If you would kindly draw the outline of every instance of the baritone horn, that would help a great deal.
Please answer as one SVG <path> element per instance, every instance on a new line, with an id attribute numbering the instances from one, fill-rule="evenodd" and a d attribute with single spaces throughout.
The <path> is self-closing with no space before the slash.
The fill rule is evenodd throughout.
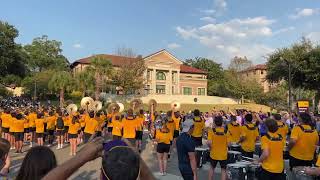
<path id="1" fill-rule="evenodd" d="M 156 109 L 157 105 L 157 101 L 155 99 L 151 99 L 151 101 L 150 99 L 148 103 L 150 111 L 154 112 Z"/>
<path id="2" fill-rule="evenodd" d="M 93 106 L 93 110 L 96 112 L 102 109 L 102 102 L 100 101 L 94 101 Z"/>
<path id="3" fill-rule="evenodd" d="M 143 104 L 141 100 L 139 99 L 133 99 L 130 103 L 130 107 L 135 111 L 139 109 L 140 107 L 141 109 L 142 104 Z"/>
<path id="4" fill-rule="evenodd" d="M 69 115 L 73 114 L 73 113 L 77 112 L 78 108 L 76 104 L 71 104 L 67 106 L 66 109 Z"/>
<path id="5" fill-rule="evenodd" d="M 85 109 L 88 113 L 88 111 L 93 109 L 94 104 L 94 100 L 90 97 L 86 97 L 82 98 L 82 99 L 80 103 L 82 109 Z"/>
<path id="6" fill-rule="evenodd" d="M 176 112 L 180 110 L 181 106 L 180 102 L 174 101 L 171 103 L 171 108 L 173 112 Z"/>

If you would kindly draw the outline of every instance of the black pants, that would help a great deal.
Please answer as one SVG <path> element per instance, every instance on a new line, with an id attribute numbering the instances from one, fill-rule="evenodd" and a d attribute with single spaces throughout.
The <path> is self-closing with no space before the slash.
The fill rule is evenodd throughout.
<path id="1" fill-rule="evenodd" d="M 253 156 L 254 152 L 248 152 L 244 151 L 241 147 L 241 152 L 242 156 L 248 157 L 249 158 L 253 158 Z"/>
<path id="2" fill-rule="evenodd" d="M 267 171 L 262 168 L 261 169 L 259 172 L 258 177 L 259 180 L 286 180 L 286 175 L 283 173 L 272 173 Z"/>
<path id="3" fill-rule="evenodd" d="M 289 156 L 289 162 L 290 170 L 292 170 L 292 168 L 299 166 L 312 166 L 313 162 L 313 160 L 308 161 L 304 160 L 297 159 L 293 157 L 290 155 Z"/>

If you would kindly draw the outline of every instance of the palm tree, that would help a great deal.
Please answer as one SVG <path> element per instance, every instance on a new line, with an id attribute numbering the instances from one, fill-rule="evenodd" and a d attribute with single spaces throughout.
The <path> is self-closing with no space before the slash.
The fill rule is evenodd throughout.
<path id="1" fill-rule="evenodd" d="M 64 104 L 64 95 L 65 91 L 70 91 L 72 88 L 74 84 L 74 81 L 70 72 L 64 71 L 56 71 L 50 80 L 48 84 L 49 89 L 53 91 L 59 92 L 60 100 L 60 107 L 62 108 Z"/>
<path id="2" fill-rule="evenodd" d="M 76 83 L 76 87 L 81 93 L 82 91 L 82 97 L 84 97 L 87 90 L 93 90 L 94 88 L 95 79 L 94 74 L 90 69 L 85 69 L 84 71 L 77 73 L 75 77 Z"/>
<path id="3" fill-rule="evenodd" d="M 91 60 L 91 64 L 92 66 L 87 70 L 95 72 L 94 73 L 95 81 L 95 98 L 97 101 L 101 92 L 103 81 L 107 81 L 111 76 L 113 68 L 111 61 L 101 56 L 94 56 Z"/>

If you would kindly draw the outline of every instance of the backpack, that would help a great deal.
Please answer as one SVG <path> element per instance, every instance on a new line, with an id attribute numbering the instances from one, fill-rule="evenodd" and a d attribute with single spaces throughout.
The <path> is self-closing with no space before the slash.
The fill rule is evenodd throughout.
<path id="1" fill-rule="evenodd" d="M 62 117 L 58 117 L 57 122 L 57 128 L 59 129 L 63 129 L 64 127 L 64 123 Z"/>

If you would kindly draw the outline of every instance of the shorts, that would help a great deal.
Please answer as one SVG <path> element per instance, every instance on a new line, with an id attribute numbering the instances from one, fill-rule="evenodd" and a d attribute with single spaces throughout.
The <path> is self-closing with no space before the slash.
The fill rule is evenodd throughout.
<path id="1" fill-rule="evenodd" d="M 174 130 L 174 137 L 172 138 L 176 138 L 179 137 L 179 131 L 178 130 Z"/>
<path id="2" fill-rule="evenodd" d="M 78 138 L 78 134 L 70 134 L 69 132 L 68 136 L 70 140 L 71 139 Z"/>
<path id="3" fill-rule="evenodd" d="M 202 137 L 194 137 L 192 136 L 193 141 L 194 139 L 195 145 L 196 147 L 201 146 L 202 146 Z"/>
<path id="4" fill-rule="evenodd" d="M 138 140 L 142 140 L 143 134 L 143 132 L 141 131 L 136 131 L 136 135 L 135 139 Z"/>
<path id="5" fill-rule="evenodd" d="M 64 130 L 56 130 L 56 135 L 59 136 L 63 136 L 64 134 Z"/>
<path id="6" fill-rule="evenodd" d="M 14 135 L 16 141 L 23 141 L 24 137 L 24 133 L 22 132 L 15 132 Z"/>
<path id="7" fill-rule="evenodd" d="M 244 151 L 241 147 L 241 152 L 242 156 L 250 158 L 253 158 L 254 152 L 248 152 Z"/>
<path id="8" fill-rule="evenodd" d="M 312 166 L 313 162 L 313 160 L 308 160 L 310 161 L 306 160 L 302 160 L 292 157 L 294 156 L 289 155 L 289 163 L 290 169 L 291 171 L 293 167 L 302 166 Z"/>
<path id="9" fill-rule="evenodd" d="M 222 169 L 226 169 L 227 165 L 227 160 L 215 160 L 211 158 L 209 160 L 212 167 L 212 169 L 213 167 L 214 169 L 219 162 L 220 166 Z"/>
<path id="10" fill-rule="evenodd" d="M 30 129 L 28 128 L 24 128 L 24 133 L 29 133 L 30 131 Z"/>
<path id="11" fill-rule="evenodd" d="M 170 145 L 168 144 L 162 143 L 158 143 L 157 148 L 157 153 L 169 153 L 170 149 Z"/>
<path id="12" fill-rule="evenodd" d="M 51 136 L 54 135 L 54 130 L 48 130 L 48 134 Z"/>
<path id="13" fill-rule="evenodd" d="M 14 133 L 16 132 L 10 132 L 9 130 L 9 134 L 13 136 L 14 136 Z"/>
<path id="14" fill-rule="evenodd" d="M 39 138 L 43 138 L 44 134 L 45 133 L 36 133 L 36 137 Z"/>
<path id="15" fill-rule="evenodd" d="M 109 133 L 111 133 L 113 129 L 113 127 L 108 127 L 108 129 L 107 129 Z"/>
<path id="16" fill-rule="evenodd" d="M 86 127 L 81 127 L 81 131 L 83 132 L 85 128 Z"/>
<path id="17" fill-rule="evenodd" d="M 269 179 L 278 180 L 286 180 L 286 175 L 283 173 L 272 173 L 267 171 L 262 168 L 261 168 L 257 174 L 259 180 L 271 180 Z"/>
<path id="18" fill-rule="evenodd" d="M 65 133 L 66 132 L 68 132 L 69 128 L 69 126 L 64 126 Z"/>
<path id="19" fill-rule="evenodd" d="M 8 133 L 9 132 L 9 128 L 2 127 L 2 132 L 4 133 Z"/>
<path id="20" fill-rule="evenodd" d="M 34 127 L 30 127 L 29 130 L 29 132 L 35 132 L 36 130 L 36 128 Z"/>

